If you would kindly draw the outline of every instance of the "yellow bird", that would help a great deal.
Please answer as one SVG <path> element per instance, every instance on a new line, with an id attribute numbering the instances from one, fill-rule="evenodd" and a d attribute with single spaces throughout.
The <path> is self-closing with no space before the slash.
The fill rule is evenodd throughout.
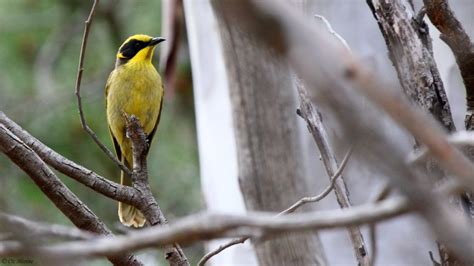
<path id="1" fill-rule="evenodd" d="M 166 40 L 162 38 L 154 38 L 148 35 L 138 34 L 130 37 L 121 45 L 116 56 L 116 62 L 115 69 L 111 72 L 106 85 L 106 108 L 108 125 L 116 153 L 119 159 L 130 169 L 132 169 L 132 150 L 131 141 L 126 136 L 126 119 L 125 115 L 129 116 L 134 115 L 138 118 L 147 136 L 148 143 L 150 144 L 159 123 L 163 100 L 164 92 L 160 75 L 152 64 L 153 53 L 156 45 Z M 127 226 L 141 227 L 145 224 L 146 220 L 142 213 L 133 207 L 129 205 L 119 202 L 118 209 L 118 213 L 121 223 Z M 130 177 L 122 172 L 121 175 L 121 184 L 131 186 L 132 182 Z"/>

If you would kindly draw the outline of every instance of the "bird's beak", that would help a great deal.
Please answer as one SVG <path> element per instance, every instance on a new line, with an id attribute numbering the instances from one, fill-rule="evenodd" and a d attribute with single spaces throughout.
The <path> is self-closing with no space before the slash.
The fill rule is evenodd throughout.
<path id="1" fill-rule="evenodd" d="M 154 46 L 166 40 L 165 38 L 159 37 L 154 37 L 156 38 L 152 38 L 148 45 L 149 46 Z"/>

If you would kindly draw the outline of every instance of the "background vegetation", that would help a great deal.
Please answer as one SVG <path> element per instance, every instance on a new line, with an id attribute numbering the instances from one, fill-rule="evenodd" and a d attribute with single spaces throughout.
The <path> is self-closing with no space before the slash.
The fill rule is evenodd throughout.
<path id="1" fill-rule="evenodd" d="M 74 88 L 83 24 L 91 5 L 90 1 L 74 0 L 1 0 L 0 5 L 0 34 L 2 41 L 0 48 L 0 109 L 44 143 L 60 153 L 108 178 L 119 178 L 119 172 L 116 167 L 81 129 L 74 92 Z M 186 47 L 182 47 L 179 58 L 176 89 L 166 88 L 164 108 L 159 129 L 149 156 L 150 183 L 162 209 L 169 219 L 199 211 L 203 206 L 200 189 L 190 65 Z M 89 124 L 96 132 L 102 141 L 112 149 L 105 118 L 104 87 L 108 75 L 114 66 L 116 50 L 127 36 L 138 33 L 159 36 L 161 27 L 161 10 L 160 1 L 139 0 L 132 1 L 102 0 L 95 18 L 87 50 L 82 90 L 85 113 Z M 0 209 L 35 220 L 68 224 L 69 222 L 40 191 L 27 176 L 4 156 L 0 154 L 0 192 L 9 197 L 0 197 Z M 118 228 L 117 207 L 115 202 L 67 178 L 61 178 L 112 230 Z M 192 261 L 202 253 L 200 246 L 186 252 Z M 153 62 L 158 66 L 158 57 Z"/>

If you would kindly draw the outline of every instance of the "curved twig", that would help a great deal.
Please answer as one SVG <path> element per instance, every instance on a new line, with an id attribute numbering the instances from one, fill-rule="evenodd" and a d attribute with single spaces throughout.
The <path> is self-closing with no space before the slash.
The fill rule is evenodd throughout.
<path id="1" fill-rule="evenodd" d="M 338 177 L 340 177 L 352 153 L 352 147 L 346 154 L 341 164 L 332 177 L 330 178 L 331 182 L 321 193 L 316 196 L 312 197 L 305 197 L 299 200 L 287 209 L 279 213 L 277 216 L 285 215 L 293 212 L 304 204 L 312 202 L 317 202 L 324 198 L 334 189 L 335 183 Z M 198 263 L 199 266 L 203 266 L 207 261 L 224 250 L 232 246 L 239 244 L 243 244 L 250 237 L 243 237 L 239 238 L 236 238 L 212 251 L 209 252 L 202 257 Z"/>
<path id="2" fill-rule="evenodd" d="M 84 130 L 91 136 L 94 141 L 106 155 L 120 167 L 122 171 L 123 171 L 129 175 L 133 175 L 132 174 L 131 170 L 126 167 L 123 163 L 119 161 L 115 155 L 100 141 L 95 133 L 88 125 L 85 119 L 82 105 L 82 101 L 81 97 L 80 92 L 82 77 L 84 69 L 84 59 L 90 28 L 95 10 L 99 0 L 94 0 L 90 13 L 85 23 L 84 32 L 80 50 L 78 69 L 75 88 L 75 93 L 77 100 L 81 124 Z"/>

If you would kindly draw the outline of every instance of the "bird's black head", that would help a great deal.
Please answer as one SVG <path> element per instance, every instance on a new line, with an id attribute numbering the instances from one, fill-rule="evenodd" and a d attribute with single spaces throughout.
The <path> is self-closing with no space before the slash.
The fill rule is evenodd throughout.
<path id="1" fill-rule="evenodd" d="M 128 62 L 132 60 L 136 62 L 145 61 L 151 62 L 151 58 L 153 54 L 154 49 L 157 44 L 164 41 L 166 39 L 159 37 L 154 38 L 147 35 L 140 34 L 138 35 L 134 35 L 130 37 L 121 45 L 117 54 L 117 61 L 120 65 Z"/>

